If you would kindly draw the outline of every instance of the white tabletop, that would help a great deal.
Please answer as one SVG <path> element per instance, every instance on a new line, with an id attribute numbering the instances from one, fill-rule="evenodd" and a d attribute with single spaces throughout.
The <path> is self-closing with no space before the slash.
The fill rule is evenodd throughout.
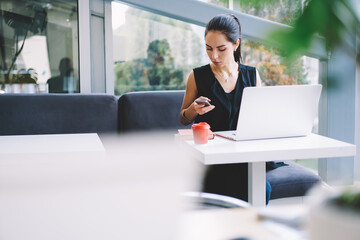
<path id="1" fill-rule="evenodd" d="M 22 135 L 0 136 L 0 155 L 27 154 L 42 153 L 40 154 L 49 153 L 63 153 L 96 152 L 103 152 L 105 151 L 101 141 L 96 133 L 83 133 L 79 134 L 57 134 L 35 135 Z"/>
<path id="2" fill-rule="evenodd" d="M 240 141 L 233 141 L 217 136 L 214 140 L 209 140 L 207 144 L 201 145 L 194 144 L 194 140 L 183 141 L 195 158 L 207 165 L 220 164 L 243 163 L 249 163 L 248 173 L 248 190 L 249 202 L 254 206 L 265 206 L 265 186 L 266 174 L 265 161 L 276 161 L 300 159 L 315 158 L 343 157 L 356 155 L 356 146 L 351 144 L 315 134 L 311 134 L 305 137 L 280 138 L 274 139 Z"/>
<path id="3" fill-rule="evenodd" d="M 213 140 L 209 140 L 208 144 L 200 145 L 194 144 L 193 140 L 185 141 L 191 148 L 196 157 L 202 161 L 205 165 L 231 163 L 254 162 L 276 161 L 297 159 L 316 158 L 339 157 L 353 156 L 356 155 L 356 146 L 351 144 L 315 134 L 311 134 L 305 137 L 280 138 L 274 139 L 239 141 L 233 141 L 218 136 Z"/>

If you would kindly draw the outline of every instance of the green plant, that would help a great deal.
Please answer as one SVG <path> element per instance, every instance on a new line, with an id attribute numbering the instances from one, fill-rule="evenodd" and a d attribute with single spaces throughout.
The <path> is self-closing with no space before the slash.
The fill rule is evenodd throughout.
<path id="1" fill-rule="evenodd" d="M 276 31 L 271 34 L 270 38 L 279 43 L 282 47 L 282 55 L 286 57 L 290 62 L 305 51 L 309 49 L 315 37 L 319 35 L 323 37 L 327 50 L 330 51 L 340 46 L 346 46 L 348 51 L 355 51 L 355 45 L 349 44 L 346 41 L 348 37 L 360 36 L 360 29 L 359 31 L 360 22 L 358 14 L 357 14 L 353 5 L 356 1 L 344 0 L 306 0 L 303 12 L 294 22 L 294 26 L 292 29 L 285 31 Z M 264 2 L 271 0 L 263 0 Z M 359 62 L 359 55 L 358 57 L 358 64 Z"/>
<path id="2" fill-rule="evenodd" d="M 340 206 L 353 209 L 360 210 L 360 192 L 349 191 L 345 191 L 339 196 L 334 199 L 334 203 L 339 206 Z"/>

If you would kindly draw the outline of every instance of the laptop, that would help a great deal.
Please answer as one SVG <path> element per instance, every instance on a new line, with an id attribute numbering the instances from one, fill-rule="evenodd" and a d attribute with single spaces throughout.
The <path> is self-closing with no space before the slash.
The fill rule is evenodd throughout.
<path id="1" fill-rule="evenodd" d="M 311 133 L 318 110 L 318 106 L 322 87 L 322 85 L 288 85 L 284 86 L 250 87 L 244 88 L 236 131 L 221 131 L 215 132 L 215 135 L 238 141 L 241 140 L 249 140 L 305 136 Z"/>

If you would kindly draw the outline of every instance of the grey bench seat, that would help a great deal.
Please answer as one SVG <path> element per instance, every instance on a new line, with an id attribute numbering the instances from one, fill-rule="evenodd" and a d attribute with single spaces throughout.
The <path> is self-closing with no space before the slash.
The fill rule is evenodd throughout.
<path id="1" fill-rule="evenodd" d="M 303 196 L 306 195 L 307 191 L 315 185 L 321 181 L 321 179 L 318 175 L 302 166 L 294 162 L 290 161 L 285 161 L 289 166 L 284 166 L 267 171 L 266 178 L 270 183 L 272 190 L 270 200 L 282 198 Z"/>
<path id="2" fill-rule="evenodd" d="M 118 98 L 112 95 L 98 94 L 39 94 L 4 94 L 0 96 L 0 135 L 48 134 L 83 133 L 97 132 L 95 133 L 117 132 L 117 121 L 118 123 L 117 114 Z"/>

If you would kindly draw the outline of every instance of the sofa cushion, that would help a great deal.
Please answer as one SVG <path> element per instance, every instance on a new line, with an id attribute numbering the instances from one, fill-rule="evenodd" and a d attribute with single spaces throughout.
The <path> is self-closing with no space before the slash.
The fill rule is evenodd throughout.
<path id="1" fill-rule="evenodd" d="M 288 166 L 284 166 L 276 168 L 272 170 L 267 171 L 266 175 L 266 179 L 270 182 L 272 189 L 271 195 L 270 199 L 273 199 L 289 197 L 304 196 L 308 190 L 312 187 L 317 183 L 321 181 L 320 177 L 311 171 L 300 165 L 296 163 L 291 161 L 287 161 Z"/>
<path id="2" fill-rule="evenodd" d="M 187 128 L 181 124 L 179 118 L 179 114 L 183 98 L 185 91 L 181 90 L 176 91 L 166 91 L 132 92 L 126 93 L 119 98 L 119 128 L 120 132 L 126 132 L 150 130 L 176 130 L 180 128 Z"/>
<path id="3" fill-rule="evenodd" d="M 94 132 L 98 133 L 111 132 L 117 132 L 117 103 L 118 99 L 114 96 L 102 94 L 8 94 L 0 95 L 0 135 L 44 134 L 77 133 L 87 133 Z"/>

